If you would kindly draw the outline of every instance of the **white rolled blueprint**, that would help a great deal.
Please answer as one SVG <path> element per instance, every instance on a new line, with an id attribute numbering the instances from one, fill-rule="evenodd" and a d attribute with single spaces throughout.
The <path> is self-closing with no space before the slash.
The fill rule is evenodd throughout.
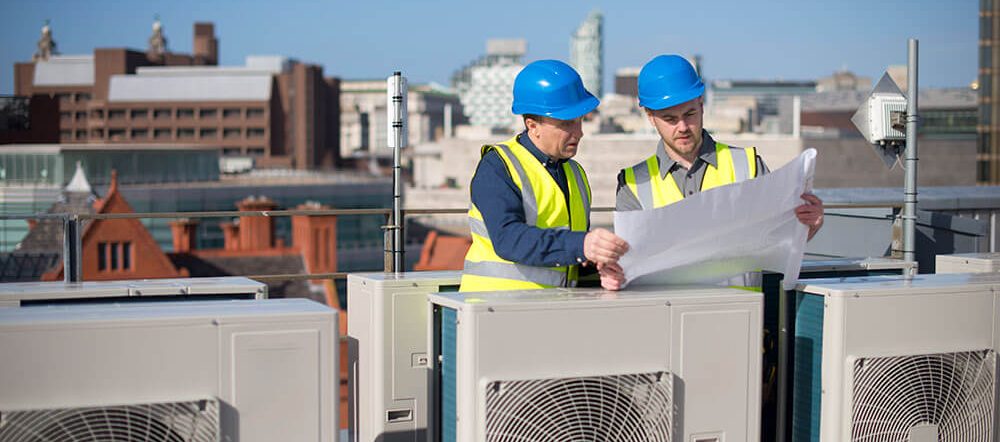
<path id="1" fill-rule="evenodd" d="M 631 248 L 620 260 L 628 285 L 650 285 L 712 283 L 722 283 L 730 278 L 752 271 L 767 270 L 784 273 L 784 289 L 793 289 L 797 280 L 809 229 L 797 220 L 793 209 L 806 202 L 799 196 L 812 190 L 816 149 L 807 149 L 794 160 L 779 169 L 761 177 L 704 191 L 667 206 L 651 210 L 614 212 L 614 232 L 627 241 Z"/>

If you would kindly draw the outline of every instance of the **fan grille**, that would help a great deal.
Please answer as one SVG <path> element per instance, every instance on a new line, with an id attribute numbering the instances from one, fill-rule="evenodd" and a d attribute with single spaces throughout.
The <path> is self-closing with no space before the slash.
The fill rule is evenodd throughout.
<path id="1" fill-rule="evenodd" d="M 219 440 L 219 403 L 214 399 L 207 400 L 112 406 L 69 408 L 34 410 L 0 411 L 0 442 L 51 442 L 64 441 L 87 442 L 109 441 L 124 442 L 140 441 L 161 442 L 206 442 Z"/>
<path id="2" fill-rule="evenodd" d="M 992 350 L 923 355 L 858 359 L 854 363 L 854 382 L 852 421 L 852 440 L 858 442 L 876 441 L 883 442 L 897 441 L 908 442 L 912 431 L 922 431 L 935 426 L 940 442 L 968 442 L 992 440 L 995 403 L 996 355 Z"/>
<path id="3" fill-rule="evenodd" d="M 672 375 L 664 372 L 657 373 L 515 381 L 499 381 L 488 384 L 486 395 L 486 442 L 578 442 L 588 441 L 653 442 L 671 442 L 673 409 L 672 390 Z"/>

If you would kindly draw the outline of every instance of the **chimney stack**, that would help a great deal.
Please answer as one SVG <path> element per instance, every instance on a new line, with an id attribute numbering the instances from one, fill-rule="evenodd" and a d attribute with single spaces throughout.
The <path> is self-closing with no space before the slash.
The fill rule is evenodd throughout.
<path id="1" fill-rule="evenodd" d="M 209 22 L 194 23 L 193 57 L 194 56 L 194 65 L 218 65 L 218 40 L 214 34 L 214 24 Z"/>
<path id="2" fill-rule="evenodd" d="M 170 226 L 173 240 L 173 251 L 176 253 L 185 253 L 193 251 L 196 247 L 197 242 L 196 237 L 197 226 L 198 224 L 197 220 L 184 219 L 181 219 L 170 222 Z"/>
<path id="3" fill-rule="evenodd" d="M 268 216 L 241 216 L 239 220 L 238 234 L 240 250 L 267 250 L 274 247 L 274 224 L 272 218 Z M 271 211 L 277 209 L 277 204 L 268 198 L 263 196 L 257 197 L 250 196 L 236 204 L 239 211 Z"/>

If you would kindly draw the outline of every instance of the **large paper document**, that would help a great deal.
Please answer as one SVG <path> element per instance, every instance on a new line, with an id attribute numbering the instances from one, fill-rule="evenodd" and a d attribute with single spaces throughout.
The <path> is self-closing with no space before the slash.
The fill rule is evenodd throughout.
<path id="1" fill-rule="evenodd" d="M 799 196 L 812 190 L 816 151 L 808 148 L 794 160 L 777 170 L 755 179 L 704 191 L 673 204 L 652 210 L 614 212 L 615 233 L 627 241 L 631 248 L 620 260 L 628 285 L 722 283 L 748 272 L 767 270 L 784 273 L 784 289 L 792 289 L 797 281 L 809 228 L 797 221 L 794 209 L 805 202 Z"/>

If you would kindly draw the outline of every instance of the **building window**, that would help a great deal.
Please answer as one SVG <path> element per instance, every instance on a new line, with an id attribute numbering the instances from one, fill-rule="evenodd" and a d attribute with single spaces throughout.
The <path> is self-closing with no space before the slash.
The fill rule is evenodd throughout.
<path id="1" fill-rule="evenodd" d="M 123 119 L 124 119 L 126 115 L 126 111 L 123 109 L 112 109 L 108 111 L 108 118 L 112 120 Z"/>
<path id="2" fill-rule="evenodd" d="M 118 270 L 120 262 L 120 243 L 116 242 L 113 242 L 109 244 L 108 254 L 109 253 L 110 270 Z"/>
<path id="3" fill-rule="evenodd" d="M 85 102 L 90 100 L 91 98 L 91 94 L 87 93 L 79 93 L 77 94 L 76 95 L 76 101 L 79 102 Z"/>
<path id="4" fill-rule="evenodd" d="M 67 140 L 71 139 L 72 135 L 72 132 L 68 130 L 64 130 L 60 131 L 60 139 Z"/>
<path id="5" fill-rule="evenodd" d="M 73 99 L 72 94 L 61 93 L 59 94 L 55 94 L 56 99 L 61 103 L 72 103 Z"/>
<path id="6" fill-rule="evenodd" d="M 977 181 L 980 183 L 990 183 L 990 174 L 989 176 L 990 166 L 989 161 L 977 161 Z"/>
<path id="7" fill-rule="evenodd" d="M 107 270 L 107 242 L 99 242 L 97 255 L 98 261 L 98 270 L 103 271 Z"/>
<path id="8" fill-rule="evenodd" d="M 168 139 L 172 137 L 171 129 L 167 128 L 158 128 L 154 130 L 154 139 Z"/>
<path id="9" fill-rule="evenodd" d="M 65 111 L 61 112 L 60 113 L 60 117 L 61 121 L 67 122 L 71 121 L 73 117 L 73 113 Z"/>
<path id="10" fill-rule="evenodd" d="M 77 130 L 75 134 L 76 141 L 77 140 L 82 140 L 86 139 L 86 131 L 84 130 Z"/>
<path id="11" fill-rule="evenodd" d="M 92 138 L 99 139 L 103 139 L 104 135 L 104 133 L 103 129 L 94 129 L 92 133 Z"/>
<path id="12" fill-rule="evenodd" d="M 216 128 L 201 128 L 200 131 L 200 139 L 218 139 L 218 132 Z"/>
<path id="13" fill-rule="evenodd" d="M 148 138 L 149 134 L 149 133 L 148 129 L 144 128 L 138 128 L 136 129 L 132 129 L 132 138 L 135 139 L 144 139 Z"/>
<path id="14" fill-rule="evenodd" d="M 136 119 L 147 119 L 148 117 L 148 110 L 146 109 L 132 109 L 130 115 L 131 119 L 135 120 Z"/>
<path id="15" fill-rule="evenodd" d="M 84 111 L 79 111 L 75 113 L 75 120 L 78 121 L 83 121 L 87 119 L 87 113 Z"/>
<path id="16" fill-rule="evenodd" d="M 241 137 L 241 128 L 225 128 L 223 131 L 223 138 L 229 139 Z"/>
<path id="17" fill-rule="evenodd" d="M 248 108 L 247 111 L 246 116 L 248 119 L 251 118 L 259 118 L 263 117 L 265 112 L 263 108 Z"/>
<path id="18" fill-rule="evenodd" d="M 250 138 L 260 138 L 264 137 L 265 133 L 265 129 L 263 128 L 248 128 L 247 131 L 247 137 Z"/>
<path id="19" fill-rule="evenodd" d="M 241 149 L 237 147 L 229 147 L 223 149 L 223 155 L 226 156 L 237 156 L 241 154 Z"/>
<path id="20" fill-rule="evenodd" d="M 103 119 L 104 117 L 104 111 L 101 109 L 97 109 L 92 111 L 91 117 L 94 118 L 99 119 Z"/>
<path id="21" fill-rule="evenodd" d="M 191 128 L 177 128 L 177 137 L 180 139 L 193 139 L 195 134 L 195 129 Z"/>
<path id="22" fill-rule="evenodd" d="M 177 111 L 177 119 L 194 119 L 194 109 L 188 108 L 179 108 Z"/>
<path id="23" fill-rule="evenodd" d="M 261 147 L 251 147 L 247 148 L 247 154 L 251 156 L 263 156 L 265 153 L 265 148 Z"/>
<path id="24" fill-rule="evenodd" d="M 162 108 L 160 109 L 156 109 L 153 111 L 153 115 L 154 119 L 170 119 L 171 117 L 171 109 Z"/>
<path id="25" fill-rule="evenodd" d="M 131 252 L 131 242 L 122 242 L 122 252 L 121 261 L 123 270 L 131 270 L 132 259 Z"/>
<path id="26" fill-rule="evenodd" d="M 230 118 L 239 118 L 241 115 L 241 109 L 237 108 L 226 108 L 224 109 L 223 110 L 223 118 L 229 119 Z"/>
<path id="27" fill-rule="evenodd" d="M 108 132 L 109 139 L 114 140 L 121 140 L 125 138 L 126 130 L 122 129 L 109 129 Z"/>
<path id="28" fill-rule="evenodd" d="M 217 109 L 201 109 L 199 112 L 199 118 L 202 119 L 213 119 L 217 118 L 217 113 L 218 115 Z"/>

